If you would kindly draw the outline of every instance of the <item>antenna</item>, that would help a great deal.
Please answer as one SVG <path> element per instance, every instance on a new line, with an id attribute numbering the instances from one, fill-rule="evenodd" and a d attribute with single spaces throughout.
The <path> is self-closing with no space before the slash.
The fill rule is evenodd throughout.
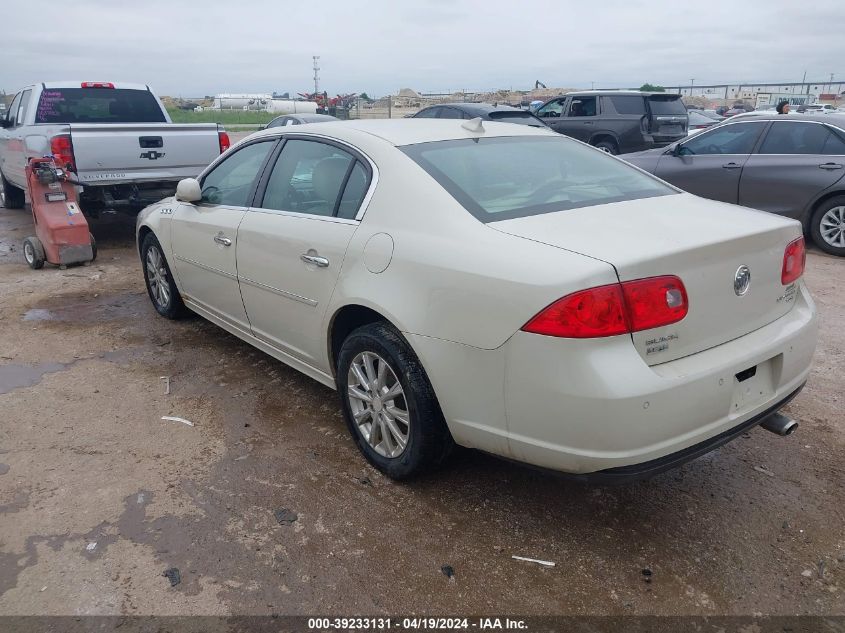
<path id="1" fill-rule="evenodd" d="M 474 133 L 484 133 L 485 131 L 483 126 L 481 117 L 476 117 L 474 118 L 463 122 L 460 126 L 464 129 Z"/>
<path id="2" fill-rule="evenodd" d="M 319 72 L 320 68 L 319 64 L 320 56 L 313 56 L 314 83 L 314 90 L 315 94 L 319 94 Z"/>

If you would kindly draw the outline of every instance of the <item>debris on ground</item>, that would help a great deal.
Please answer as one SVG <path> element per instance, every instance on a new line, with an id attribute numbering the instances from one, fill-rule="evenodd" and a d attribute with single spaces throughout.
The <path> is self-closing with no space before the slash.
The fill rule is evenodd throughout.
<path id="1" fill-rule="evenodd" d="M 801 574 L 804 577 L 812 577 L 813 573 L 814 572 L 810 569 L 806 569 L 802 571 Z"/>
<path id="2" fill-rule="evenodd" d="M 86 549 L 88 551 L 93 551 L 95 550 L 97 546 L 97 542 L 91 542 L 87 544 Z"/>
<path id="3" fill-rule="evenodd" d="M 554 567 L 555 563 L 554 562 L 542 560 L 531 558 L 514 555 L 512 555 L 512 559 L 522 561 L 535 563 L 543 566 L 550 567 Z"/>
<path id="4" fill-rule="evenodd" d="M 181 577 L 180 570 L 174 567 L 168 569 L 163 572 L 162 576 L 166 577 L 170 581 L 171 587 L 177 586 L 181 581 Z"/>
<path id="5" fill-rule="evenodd" d="M 452 579 L 455 575 L 454 568 L 450 565 L 443 565 L 440 569 L 441 571 L 447 578 Z"/>
<path id="6" fill-rule="evenodd" d="M 289 525 L 297 521 L 298 515 L 294 512 L 290 510 L 282 508 L 274 511 L 274 516 L 280 525 Z"/>
<path id="7" fill-rule="evenodd" d="M 160 381 L 164 382 L 164 395 L 169 395 L 170 393 L 170 377 L 168 376 L 160 376 Z"/>
<path id="8" fill-rule="evenodd" d="M 646 583 L 650 583 L 652 580 L 653 573 L 651 569 L 649 568 L 642 568 L 641 572 L 643 579 Z"/>
<path id="9" fill-rule="evenodd" d="M 774 473 L 763 466 L 754 466 L 754 470 L 761 473 L 765 474 L 771 477 L 774 477 L 775 475 Z"/>
<path id="10" fill-rule="evenodd" d="M 190 421 L 180 417 L 168 416 L 162 416 L 162 420 L 178 422 L 185 424 L 192 427 L 195 425 Z"/>
<path id="11" fill-rule="evenodd" d="M 370 486 L 372 485 L 372 481 L 366 476 L 360 477 L 355 476 L 351 477 L 357 482 L 365 486 Z"/>

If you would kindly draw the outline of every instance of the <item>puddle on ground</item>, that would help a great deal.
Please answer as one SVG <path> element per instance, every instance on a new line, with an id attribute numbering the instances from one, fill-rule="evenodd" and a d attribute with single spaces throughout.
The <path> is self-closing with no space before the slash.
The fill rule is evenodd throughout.
<path id="1" fill-rule="evenodd" d="M 42 377 L 46 374 L 61 371 L 67 368 L 71 363 L 64 364 L 60 363 L 43 363 L 35 365 L 12 364 L 0 365 L 0 394 L 4 394 L 19 388 L 31 386 L 41 381 Z"/>
<path id="2" fill-rule="evenodd" d="M 145 294 L 136 292 L 116 295 L 91 296 L 67 295 L 52 298 L 27 311 L 23 316 L 23 321 L 49 321 L 93 323 L 139 317 L 148 312 L 148 301 Z"/>

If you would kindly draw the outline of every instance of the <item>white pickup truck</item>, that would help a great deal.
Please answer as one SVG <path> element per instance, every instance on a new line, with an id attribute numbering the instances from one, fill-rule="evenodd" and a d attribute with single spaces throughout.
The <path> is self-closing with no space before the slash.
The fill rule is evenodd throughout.
<path id="1" fill-rule="evenodd" d="M 0 203 L 9 208 L 24 207 L 26 186 L 25 167 L 30 158 L 52 155 L 60 166 L 68 169 L 77 185 L 81 209 L 87 214 L 95 217 L 103 210 L 136 212 L 148 205 L 174 193 L 179 180 L 197 175 L 230 145 L 228 135 L 218 124 L 174 124 L 158 98 L 145 85 L 101 82 L 49 82 L 26 87 L 16 94 L 4 117 L 0 118 Z"/>

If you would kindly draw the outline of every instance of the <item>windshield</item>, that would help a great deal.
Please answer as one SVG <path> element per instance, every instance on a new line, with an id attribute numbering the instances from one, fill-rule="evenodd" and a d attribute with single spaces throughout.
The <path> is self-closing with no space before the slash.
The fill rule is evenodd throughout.
<path id="1" fill-rule="evenodd" d="M 648 100 L 651 111 L 653 115 L 687 115 L 687 110 L 680 98 L 676 95 L 666 97 L 660 96 L 649 96 Z"/>
<path id="2" fill-rule="evenodd" d="M 566 138 L 539 137 L 501 137 L 442 141 L 405 146 L 401 149 L 424 169 L 466 209 L 483 223 L 589 206 L 672 194 L 678 192 L 658 180 L 604 153 Z"/>
<path id="3" fill-rule="evenodd" d="M 152 93 L 146 90 L 102 88 L 49 88 L 42 92 L 36 113 L 35 123 L 166 123 L 165 115 Z"/>

